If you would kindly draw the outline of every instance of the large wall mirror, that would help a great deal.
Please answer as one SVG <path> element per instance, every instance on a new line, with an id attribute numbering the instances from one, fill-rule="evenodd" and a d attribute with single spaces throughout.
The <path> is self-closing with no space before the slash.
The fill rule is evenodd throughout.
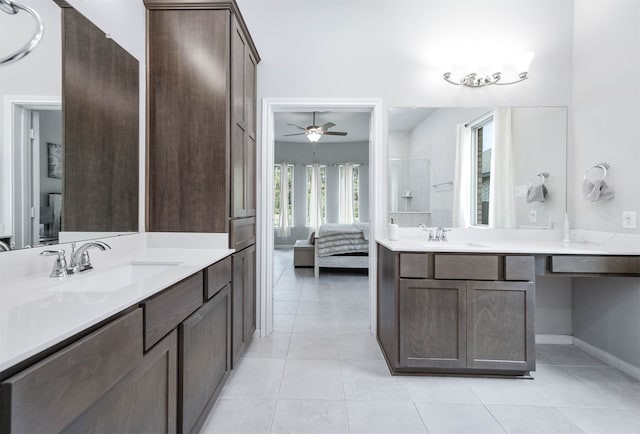
<path id="1" fill-rule="evenodd" d="M 563 107 L 486 107 L 482 108 L 390 108 L 389 113 L 389 214 L 399 226 L 414 227 L 422 224 L 430 227 L 484 227 L 506 229 L 561 229 L 566 210 L 567 108 Z"/>
<path id="2" fill-rule="evenodd" d="M 44 23 L 45 33 L 40 45 L 29 55 L 17 62 L 0 67 L 0 96 L 2 103 L 0 113 L 3 129 L 0 145 L 2 160 L 0 176 L 0 241 L 14 249 L 46 244 L 138 232 L 139 140 L 139 65 L 136 58 L 63 0 L 19 0 L 37 11 Z M 3 51 L 12 52 L 30 38 L 34 23 L 28 14 L 7 14 L 0 11 L 0 36 Z"/>

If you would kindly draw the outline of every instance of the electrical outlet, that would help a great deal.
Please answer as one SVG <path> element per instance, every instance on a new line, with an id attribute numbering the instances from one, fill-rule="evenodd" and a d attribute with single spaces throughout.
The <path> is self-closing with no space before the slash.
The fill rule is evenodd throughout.
<path id="1" fill-rule="evenodd" d="M 637 216 L 636 211 L 623 211 L 622 216 L 622 227 L 626 229 L 635 229 L 637 226 L 637 219 L 636 221 Z"/>
<path id="2" fill-rule="evenodd" d="M 520 185 L 515 187 L 515 197 L 522 197 L 522 198 L 526 197 L 527 191 L 527 186 L 525 185 Z"/>
<path id="3" fill-rule="evenodd" d="M 531 223 L 535 223 L 537 220 L 537 214 L 536 210 L 530 210 L 529 213 L 529 222 Z"/>

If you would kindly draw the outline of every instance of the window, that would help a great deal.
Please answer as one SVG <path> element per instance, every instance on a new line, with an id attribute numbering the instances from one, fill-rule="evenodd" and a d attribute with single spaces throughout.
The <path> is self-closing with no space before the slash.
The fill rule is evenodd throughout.
<path id="1" fill-rule="evenodd" d="M 280 163 L 279 164 L 274 165 L 274 208 L 273 223 L 274 227 L 279 227 L 280 215 L 283 205 L 287 203 L 287 201 L 282 201 L 281 188 L 281 182 L 282 172 Z M 288 226 L 293 226 L 293 206 L 294 170 L 294 166 L 290 163 L 287 167 L 288 197 L 287 216 Z"/>
<path id="2" fill-rule="evenodd" d="M 489 224 L 489 204 L 491 177 L 491 160 L 492 148 L 494 140 L 494 125 L 493 116 L 488 115 L 479 120 L 471 126 L 472 144 L 472 165 L 471 206 L 471 225 L 485 226 Z"/>
<path id="3" fill-rule="evenodd" d="M 320 209 L 321 223 L 326 222 L 326 186 L 327 170 L 326 166 L 319 166 L 320 193 L 319 204 Z M 311 216 L 313 211 L 312 200 L 312 189 L 313 167 L 312 165 L 306 165 L 307 204 L 306 215 L 306 225 L 311 227 Z"/>

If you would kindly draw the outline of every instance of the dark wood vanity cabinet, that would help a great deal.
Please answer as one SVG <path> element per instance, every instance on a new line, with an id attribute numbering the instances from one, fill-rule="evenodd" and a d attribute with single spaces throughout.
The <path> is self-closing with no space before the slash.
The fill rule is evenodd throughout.
<path id="1" fill-rule="evenodd" d="M 534 296 L 534 259 L 530 256 L 485 254 L 396 253 L 379 245 L 378 254 L 378 339 L 389 366 L 393 373 L 414 372 L 524 374 L 535 369 Z"/>
<path id="2" fill-rule="evenodd" d="M 176 393 L 177 341 L 175 331 L 162 340 L 149 352 L 142 354 L 142 309 L 137 308 L 5 380 L 0 384 L 2 432 L 122 432 L 174 432 L 176 420 Z"/>
<path id="3" fill-rule="evenodd" d="M 0 374 L 0 433 L 56 432 L 167 433 L 199 431 L 223 386 L 231 369 L 232 303 L 231 297 L 232 257 L 227 257 L 158 293 L 90 331 L 84 332 L 73 342 L 61 348 L 46 351 L 40 360 L 15 372 Z M 244 272 L 256 264 L 248 248 L 238 263 Z M 239 330 L 244 336 L 250 316 L 244 316 Z M 243 302 L 254 305 L 256 300 L 243 295 Z"/>

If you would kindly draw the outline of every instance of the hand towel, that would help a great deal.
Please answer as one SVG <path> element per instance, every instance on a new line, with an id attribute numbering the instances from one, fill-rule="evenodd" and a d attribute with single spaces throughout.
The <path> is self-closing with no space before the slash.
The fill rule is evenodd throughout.
<path id="1" fill-rule="evenodd" d="M 527 203 L 538 202 L 543 202 L 548 195 L 548 190 L 544 184 L 540 184 L 538 185 L 529 185 L 528 187 L 526 201 L 527 199 Z"/>
<path id="2" fill-rule="evenodd" d="M 583 194 L 584 198 L 592 202 L 603 200 L 607 200 L 613 198 L 615 194 L 607 185 L 603 179 L 592 181 L 585 179 L 583 182 Z"/>

